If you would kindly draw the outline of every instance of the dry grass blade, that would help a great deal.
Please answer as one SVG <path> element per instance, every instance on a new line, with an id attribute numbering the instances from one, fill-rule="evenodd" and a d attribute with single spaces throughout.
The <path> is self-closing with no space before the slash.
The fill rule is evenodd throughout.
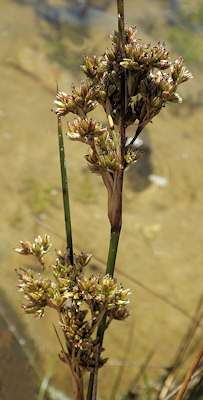
<path id="1" fill-rule="evenodd" d="M 191 322 L 186 332 L 186 333 L 182 339 L 178 349 L 176 353 L 175 357 L 168 374 L 166 378 L 159 394 L 159 400 L 164 400 L 169 390 L 174 379 L 176 370 L 178 369 L 186 356 L 187 351 L 192 340 L 193 339 L 197 329 L 201 322 L 203 315 L 202 306 L 203 300 L 203 296 L 200 296 L 194 315 L 194 321 L 196 322 Z"/>
<path id="2" fill-rule="evenodd" d="M 187 374 L 179 391 L 175 399 L 176 400 L 181 400 L 187 388 L 189 383 L 192 378 L 192 376 L 200 361 L 203 355 L 203 344 L 199 351 L 194 360 Z"/>
<path id="3" fill-rule="evenodd" d="M 164 400 L 172 400 L 174 397 L 178 392 L 181 388 L 181 385 L 180 385 L 170 393 Z M 196 378 L 201 374 L 202 374 L 203 370 L 203 366 L 202 368 L 199 368 L 191 377 L 190 381 L 194 380 Z"/>

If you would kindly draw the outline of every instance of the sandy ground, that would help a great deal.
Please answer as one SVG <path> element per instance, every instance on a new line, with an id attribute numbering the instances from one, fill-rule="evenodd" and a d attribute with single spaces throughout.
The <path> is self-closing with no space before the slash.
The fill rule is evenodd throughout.
<path id="1" fill-rule="evenodd" d="M 110 356 L 110 362 L 101 372 L 100 395 L 102 400 L 111 400 L 111 383 L 107 384 L 110 372 L 112 387 L 122 359 L 126 363 L 125 372 L 118 386 L 118 392 L 124 392 L 129 386 L 149 352 L 154 351 L 148 375 L 158 378 L 160 371 L 159 367 L 169 365 L 178 345 L 190 322 L 190 318 L 140 286 L 139 282 L 159 293 L 184 310 L 189 316 L 193 315 L 197 303 L 202 292 L 202 193 L 202 152 L 203 138 L 201 134 L 203 122 L 202 106 L 196 105 L 202 81 L 199 71 L 194 66 L 196 79 L 185 85 L 182 92 L 186 99 L 184 105 L 172 105 L 162 112 L 145 131 L 152 150 L 149 159 L 144 163 L 141 172 L 136 165 L 126 173 L 124 200 L 123 226 L 119 251 L 116 276 L 132 291 L 130 307 L 131 317 L 123 324 L 117 322 L 113 324 L 105 338 L 106 355 Z M 9 0 L 1 0 L 3 9 L 0 18 L 1 54 L 0 73 L 1 85 L 0 120 L 1 204 L 1 229 L 0 233 L 1 273 L 0 288 L 9 301 L 1 307 L 1 313 L 10 327 L 14 324 L 16 336 L 28 354 L 41 376 L 51 369 L 53 384 L 70 394 L 70 376 L 56 358 L 59 347 L 52 327 L 55 317 L 49 312 L 42 322 L 22 314 L 20 309 L 21 299 L 15 287 L 16 281 L 14 269 L 28 260 L 22 259 L 11 250 L 20 240 L 33 239 L 39 234 L 49 233 L 56 248 L 64 248 L 64 229 L 55 119 L 50 110 L 54 99 L 56 80 L 60 88 L 68 91 L 72 81 L 79 83 L 81 75 L 75 73 L 74 68 L 67 70 L 49 56 L 49 39 L 57 35 L 48 23 L 36 17 L 32 8 Z M 99 177 L 89 174 L 83 156 L 86 150 L 82 145 L 66 141 L 74 243 L 76 251 L 84 250 L 93 254 L 92 268 L 97 267 L 103 271 L 108 249 L 109 226 L 106 214 L 106 192 Z M 88 32 L 88 36 L 74 37 L 73 44 L 70 37 L 70 55 L 76 57 L 81 51 L 91 52 L 106 45 L 110 24 L 100 26 L 100 35 L 93 23 Z M 129 23 L 133 23 L 133 13 L 128 12 Z M 149 167 L 155 180 L 149 181 Z M 164 178 L 162 187 L 155 177 Z M 152 37 L 159 40 L 152 26 Z M 142 8 L 137 15 L 142 23 Z M 9 315 L 9 302 L 13 312 Z M 130 8 L 132 1 L 125 1 Z M 47 261 L 54 262 L 50 255 Z"/>

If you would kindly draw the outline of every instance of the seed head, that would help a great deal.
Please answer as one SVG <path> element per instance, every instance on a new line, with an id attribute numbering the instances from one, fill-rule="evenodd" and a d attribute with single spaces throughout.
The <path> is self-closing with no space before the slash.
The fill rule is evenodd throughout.
<path id="1" fill-rule="evenodd" d="M 83 142 L 92 146 L 94 138 L 95 138 L 104 134 L 107 133 L 107 129 L 102 127 L 102 124 L 90 118 L 80 118 L 80 116 L 77 120 L 76 118 L 73 123 L 68 123 L 68 131 L 67 135 L 69 139 L 74 140 L 78 140 Z"/>

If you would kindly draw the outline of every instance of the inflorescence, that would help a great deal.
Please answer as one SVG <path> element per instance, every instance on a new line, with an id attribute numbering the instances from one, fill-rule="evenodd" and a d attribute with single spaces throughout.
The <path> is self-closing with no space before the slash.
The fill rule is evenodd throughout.
<path id="1" fill-rule="evenodd" d="M 64 92 L 57 92 L 54 111 L 57 116 L 64 116 L 70 112 L 78 115 L 73 124 L 68 123 L 68 138 L 72 140 L 78 140 L 90 145 L 93 156 L 87 158 L 93 172 L 114 171 L 118 166 L 118 157 L 116 157 L 117 143 L 114 125 L 118 126 L 121 118 L 121 95 L 126 95 L 125 121 L 126 127 L 135 123 L 136 127 L 135 139 L 149 122 L 156 116 L 167 103 L 181 103 L 182 99 L 177 92 L 178 86 L 193 76 L 183 65 L 183 61 L 181 57 L 174 62 L 170 61 L 169 52 L 166 51 L 164 44 L 158 43 L 155 47 L 148 44 L 141 44 L 140 39 L 137 39 L 137 30 L 132 27 L 125 27 L 125 36 L 124 54 L 120 54 L 119 33 L 115 31 L 111 38 L 113 47 L 107 49 L 102 56 L 84 57 L 84 63 L 81 67 L 87 79 L 83 81 L 80 87 L 72 86 L 72 94 L 68 95 Z M 102 106 L 108 117 L 108 124 L 107 128 L 102 128 L 101 124 L 86 116 L 99 104 Z M 125 71 L 127 89 L 126 94 L 121 93 L 120 76 L 122 71 Z M 131 158 L 126 157 L 126 168 L 129 163 L 136 162 L 139 157 L 137 153 L 131 153 Z M 105 152 L 109 154 L 109 159 L 105 156 L 105 164 L 102 157 Z M 112 166 L 112 154 L 115 161 Z M 126 148 L 126 154 L 129 148 L 129 144 Z M 91 167 L 95 163 L 95 168 Z"/>
<path id="2" fill-rule="evenodd" d="M 52 273 L 52 278 L 45 277 L 39 273 L 35 274 L 30 268 L 27 272 L 23 267 L 17 273 L 19 281 L 18 287 L 28 302 L 22 305 L 23 310 L 29 314 L 33 314 L 39 318 L 44 316 L 46 306 L 53 308 L 60 314 L 60 324 L 65 336 L 67 347 L 67 352 L 64 360 L 64 354 L 60 355 L 64 361 L 69 360 L 75 370 L 79 369 L 81 373 L 88 371 L 94 371 L 96 355 L 100 355 L 101 349 L 96 336 L 96 330 L 98 325 L 105 313 L 107 313 L 106 326 L 107 328 L 113 319 L 120 320 L 124 320 L 129 314 L 127 309 L 129 290 L 125 290 L 116 280 L 108 275 L 102 277 L 101 275 L 87 277 L 84 273 L 84 269 L 91 259 L 91 254 L 82 253 L 79 255 L 74 255 L 74 262 L 72 266 L 70 263 L 68 253 L 62 253 L 59 249 L 55 252 L 57 256 L 55 264 L 48 266 Z M 51 244 L 47 235 L 42 238 L 39 236 L 32 245 L 29 241 L 21 242 L 22 249 L 18 248 L 15 250 L 22 255 L 33 255 L 41 262 L 43 257 L 51 248 Z M 98 367 L 102 366 L 106 360 L 99 356 Z M 45 264 L 43 259 L 43 268 L 45 268 Z"/>

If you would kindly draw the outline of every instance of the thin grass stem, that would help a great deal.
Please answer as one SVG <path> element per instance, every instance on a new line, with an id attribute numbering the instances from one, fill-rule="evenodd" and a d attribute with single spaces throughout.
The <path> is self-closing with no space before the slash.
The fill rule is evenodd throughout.
<path id="1" fill-rule="evenodd" d="M 60 158 L 61 176 L 62 185 L 63 201 L 64 211 L 65 223 L 66 239 L 67 243 L 67 247 L 69 254 L 70 263 L 73 264 L 73 252 L 72 235 L 71 222 L 70 211 L 69 198 L 68 187 L 68 183 L 66 167 L 65 152 L 64 148 L 63 135 L 62 128 L 61 119 L 62 118 L 58 117 L 58 132 L 59 154 Z"/>

